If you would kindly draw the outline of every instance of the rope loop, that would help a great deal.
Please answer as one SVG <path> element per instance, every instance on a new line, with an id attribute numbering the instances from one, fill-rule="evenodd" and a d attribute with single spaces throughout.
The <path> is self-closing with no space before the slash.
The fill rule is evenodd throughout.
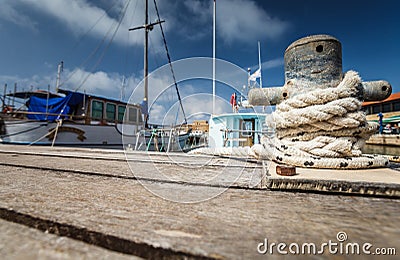
<path id="1" fill-rule="evenodd" d="M 263 137 L 262 146 L 255 146 L 251 148 L 259 158 L 272 160 L 276 162 L 302 167 L 323 168 L 352 169 L 380 167 L 388 166 L 388 159 L 383 156 L 377 156 L 363 155 L 361 150 L 368 138 L 377 131 L 378 124 L 367 122 L 365 114 L 361 109 L 362 102 L 359 98 L 362 88 L 361 78 L 355 71 L 348 71 L 338 86 L 333 88 L 321 88 L 291 97 L 278 105 L 273 115 L 276 126 L 276 136 L 272 138 Z"/>

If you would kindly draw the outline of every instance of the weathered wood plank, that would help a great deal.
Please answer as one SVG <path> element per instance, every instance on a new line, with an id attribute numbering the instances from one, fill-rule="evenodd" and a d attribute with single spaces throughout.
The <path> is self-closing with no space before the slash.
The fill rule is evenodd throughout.
<path id="1" fill-rule="evenodd" d="M 130 255 L 123 254 L 108 250 L 66 237 L 61 237 L 53 234 L 45 233 L 36 229 L 6 221 L 0 219 L 0 252 L 2 259 L 122 259 L 143 259 L 141 258 Z"/>
<path id="2" fill-rule="evenodd" d="M 257 253 L 257 245 L 267 238 L 272 242 L 311 242 L 318 243 L 334 239 L 339 231 L 346 231 L 352 241 L 367 241 L 377 246 L 395 246 L 393 241 L 399 241 L 400 233 L 397 224 L 400 220 L 398 213 L 399 200 L 357 197 L 327 196 L 312 194 L 306 194 L 250 190 L 228 189 L 209 187 L 208 191 L 215 189 L 222 191 L 220 195 L 201 203 L 187 204 L 170 202 L 154 195 L 148 191 L 136 180 L 84 175 L 64 172 L 49 171 L 5 166 L 0 166 L 0 208 L 14 211 L 38 218 L 117 237 L 135 243 L 141 243 L 152 247 L 195 256 L 220 257 L 231 259 L 249 259 L 265 257 Z M 184 185 L 169 183 L 157 183 L 160 189 L 174 191 L 182 196 L 194 196 L 190 193 L 185 193 Z M 198 190 L 193 186 L 194 193 Z"/>

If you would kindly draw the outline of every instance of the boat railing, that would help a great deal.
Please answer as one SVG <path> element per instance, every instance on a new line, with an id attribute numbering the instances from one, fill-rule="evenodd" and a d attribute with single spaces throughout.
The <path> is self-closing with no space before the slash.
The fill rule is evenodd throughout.
<path id="1" fill-rule="evenodd" d="M 103 125 L 107 125 L 108 123 L 123 124 L 132 124 L 136 122 L 130 121 L 125 121 L 102 118 L 98 118 L 90 117 L 85 115 L 67 114 L 52 113 L 46 112 L 37 112 L 16 110 L 14 111 L 8 111 L 6 114 L 12 117 L 23 119 L 25 116 L 30 115 L 40 115 L 48 117 L 57 117 L 65 121 L 80 121 L 84 120 L 87 125 L 86 120 L 87 122 L 91 122 L 93 121 Z M 141 122 L 138 123 L 141 124 Z M 48 120 L 43 120 L 46 121 Z"/>
<path id="2" fill-rule="evenodd" d="M 224 133 L 223 144 L 224 148 L 228 146 L 228 144 L 233 144 L 233 142 L 237 142 L 240 146 L 244 146 L 240 144 L 245 144 L 249 142 L 249 138 L 254 137 L 253 135 L 257 134 L 259 135 L 257 140 L 261 141 L 260 140 L 262 135 L 270 137 L 272 137 L 275 135 L 275 131 L 272 129 L 255 130 L 237 129 L 231 129 L 227 128 L 225 129 L 220 129 L 220 131 Z M 237 133 L 242 134 L 241 136 L 235 135 Z M 253 142 L 255 141 L 253 138 Z"/>
<path id="3" fill-rule="evenodd" d="M 54 116 L 64 117 L 79 118 L 87 118 L 83 115 L 79 115 L 65 114 L 54 113 L 42 112 L 37 112 L 18 110 L 14 110 L 16 111 L 10 111 L 5 114 L 16 115 L 37 115 Z"/>
<path id="4" fill-rule="evenodd" d="M 176 128 L 170 127 L 172 128 L 156 128 L 137 131 L 136 138 L 135 146 L 134 150 L 140 150 L 143 146 L 147 152 L 151 150 L 151 146 L 154 145 L 154 151 L 164 151 L 169 152 L 175 139 L 175 137 L 179 135 Z"/>
<path id="5" fill-rule="evenodd" d="M 275 133 L 275 131 L 273 130 L 267 129 L 269 130 L 253 130 L 235 129 L 230 129 L 226 128 L 228 129 L 220 129 L 221 132 L 232 133 L 256 133 L 268 135 L 271 135 Z"/>

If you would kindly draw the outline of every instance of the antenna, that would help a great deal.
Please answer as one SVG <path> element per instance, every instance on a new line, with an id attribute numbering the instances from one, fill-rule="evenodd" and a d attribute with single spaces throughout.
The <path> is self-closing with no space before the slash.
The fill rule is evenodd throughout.
<path id="1" fill-rule="evenodd" d="M 123 76 L 121 87 L 120 98 L 121 102 L 125 97 L 125 91 L 124 93 L 125 87 L 125 76 Z"/>
<path id="2" fill-rule="evenodd" d="M 6 100 L 7 88 L 7 84 L 5 84 L 4 87 L 3 103 L 2 111 L 4 111 L 4 109 L 6 106 Z"/>
<path id="3" fill-rule="evenodd" d="M 250 82 L 251 68 L 248 68 L 247 70 L 248 74 L 247 72 L 248 76 L 248 90 L 250 90 L 251 86 Z"/>
<path id="4" fill-rule="evenodd" d="M 56 85 L 56 92 L 60 91 L 59 90 L 60 83 L 61 73 L 63 70 L 63 63 L 64 65 L 63 61 L 61 61 L 58 66 L 57 76 Z"/>

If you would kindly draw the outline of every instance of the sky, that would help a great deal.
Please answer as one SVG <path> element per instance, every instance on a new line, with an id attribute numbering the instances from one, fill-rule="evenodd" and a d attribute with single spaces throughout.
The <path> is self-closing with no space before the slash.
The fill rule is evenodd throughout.
<path id="1" fill-rule="evenodd" d="M 140 102 L 144 93 L 137 88 L 143 78 L 143 30 L 129 32 L 129 28 L 144 24 L 144 0 L 0 0 L 0 86 L 7 84 L 10 91 L 16 82 L 18 90 L 47 89 L 48 84 L 54 92 L 56 82 L 57 68 L 60 61 L 64 61 L 64 68 L 61 78 L 62 88 L 81 91 L 110 98 L 127 100 L 134 94 L 136 102 Z M 241 68 L 244 72 L 250 67 L 254 72 L 258 67 L 258 40 L 261 46 L 262 78 L 263 87 L 282 86 L 284 82 L 284 51 L 294 41 L 305 36 L 317 34 L 328 34 L 337 38 L 342 44 L 343 71 L 356 70 L 364 81 L 385 79 L 392 84 L 393 92 L 400 92 L 400 15 L 400 1 L 394 0 L 338 0 L 334 1 L 290 0 L 275 1 L 261 0 L 217 0 L 216 58 L 233 64 L 231 68 Z M 170 54 L 173 61 L 198 57 L 212 57 L 212 0 L 157 0 L 158 7 Z M 208 113 L 212 105 L 210 97 L 213 85 L 203 79 L 184 80 L 178 84 L 191 116 L 199 112 L 199 106 Z M 149 45 L 149 71 L 153 72 L 168 63 L 159 27 L 150 32 Z M 219 90 L 218 112 L 223 112 L 230 108 L 228 102 L 231 89 Z M 165 107 L 165 100 L 153 105 L 153 115 L 166 114 L 176 103 Z M 149 90 L 156 97 L 162 92 L 169 97 L 172 93 L 163 92 L 163 81 L 158 78 L 157 85 Z M 153 0 L 149 0 L 149 21 L 157 20 Z M 124 92 L 120 90 L 125 78 Z M 190 69 L 196 71 L 196 63 Z M 242 83 L 238 82 L 236 88 L 240 88 Z"/>

